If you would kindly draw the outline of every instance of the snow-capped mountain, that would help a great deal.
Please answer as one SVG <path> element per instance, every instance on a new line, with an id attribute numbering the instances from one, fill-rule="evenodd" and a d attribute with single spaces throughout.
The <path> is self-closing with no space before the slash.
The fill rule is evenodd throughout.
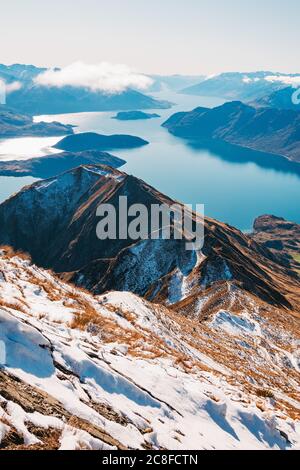
<path id="1" fill-rule="evenodd" d="M 174 310 L 147 301 L 127 292 L 109 292 L 101 296 L 95 296 L 62 281 L 49 272 L 35 266 L 23 255 L 16 254 L 9 248 L 2 247 L 0 261 L 0 448 L 13 449 L 269 449 L 294 449 L 300 446 L 299 433 L 299 317 L 255 301 L 245 293 L 240 311 L 220 305 L 218 311 L 205 319 L 187 317 Z"/>
<path id="2" fill-rule="evenodd" d="M 286 83 L 300 80 L 300 74 L 286 74 L 277 72 L 265 71 L 257 71 L 255 72 L 230 72 L 208 77 L 198 83 L 183 89 L 181 93 L 202 96 L 221 96 L 230 100 L 237 100 L 250 101 L 257 100 L 286 87 Z"/>

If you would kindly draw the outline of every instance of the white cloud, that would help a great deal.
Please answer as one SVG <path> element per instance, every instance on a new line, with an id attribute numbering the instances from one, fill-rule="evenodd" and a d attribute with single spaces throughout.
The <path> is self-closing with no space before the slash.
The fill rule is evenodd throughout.
<path id="1" fill-rule="evenodd" d="M 243 77 L 242 81 L 247 84 L 250 83 L 252 83 L 253 79 L 252 81 L 252 78 L 246 76 L 244 77 Z"/>
<path id="2" fill-rule="evenodd" d="M 100 91 L 108 93 L 119 93 L 129 88 L 135 88 L 141 90 L 145 90 L 153 83 L 152 79 L 142 74 L 137 73 L 125 65 L 117 64 L 116 65 L 105 62 L 97 64 L 87 64 L 80 62 L 76 62 L 61 69 L 50 69 L 39 75 L 35 78 L 35 82 L 40 85 L 45 86 L 61 87 L 66 86 L 82 87 L 87 88 L 93 91 Z"/>
<path id="3" fill-rule="evenodd" d="M 300 86 L 300 75 L 296 76 L 287 76 L 283 75 L 281 76 L 271 75 L 271 76 L 264 77 L 266 81 L 274 83 L 274 82 L 278 82 L 283 84 L 288 85 L 295 87 Z"/>
<path id="4" fill-rule="evenodd" d="M 6 104 L 6 96 L 10 93 L 18 90 L 23 87 L 22 86 L 21 83 L 17 81 L 7 84 L 4 80 L 0 79 L 0 104 Z"/>

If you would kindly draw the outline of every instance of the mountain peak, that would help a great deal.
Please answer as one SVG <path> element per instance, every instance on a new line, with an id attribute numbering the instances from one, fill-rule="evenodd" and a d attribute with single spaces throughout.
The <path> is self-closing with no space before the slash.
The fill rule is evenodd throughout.
<path id="1" fill-rule="evenodd" d="M 230 283 L 271 304 L 291 309 L 295 303 L 295 293 L 299 287 L 296 275 L 292 276 L 287 265 L 274 265 L 275 259 L 270 251 L 258 245 L 239 231 L 219 222 L 209 219 L 205 220 L 205 241 L 202 251 L 186 252 L 184 240 L 140 239 L 134 241 L 129 238 L 112 240 L 99 240 L 96 235 L 96 228 L 99 220 L 96 214 L 98 206 L 103 202 L 113 204 L 119 217 L 119 198 L 126 195 L 128 206 L 139 203 L 150 209 L 152 205 L 171 204 L 175 202 L 139 179 L 103 165 L 84 165 L 53 178 L 35 183 L 0 205 L 0 243 L 7 244 L 31 254 L 37 264 L 61 272 L 76 283 L 98 293 L 108 290 L 130 290 L 149 299 L 158 299 L 165 304 L 178 302 L 216 287 L 221 283 Z M 285 279 L 285 289 L 282 289 L 282 279 Z"/>

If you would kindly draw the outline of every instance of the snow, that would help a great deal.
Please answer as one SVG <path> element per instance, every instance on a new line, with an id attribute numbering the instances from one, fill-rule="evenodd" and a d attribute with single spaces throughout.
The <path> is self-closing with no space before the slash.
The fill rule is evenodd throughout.
<path id="1" fill-rule="evenodd" d="M 274 367 L 285 371 L 286 367 L 282 362 L 284 356 L 290 360 L 292 372 L 298 367 L 296 355 L 271 342 L 266 323 L 260 322 L 255 311 L 251 315 L 246 309 L 239 314 L 224 310 L 218 311 L 200 332 L 199 343 L 191 343 L 191 337 L 185 336 L 173 313 L 161 306 L 152 304 L 129 292 L 112 292 L 96 297 L 73 288 L 46 272 L 17 257 L 6 258 L 2 256 L 0 260 L 0 271 L 6 272 L 0 283 L 0 351 L 1 367 L 12 377 L 18 378 L 33 389 L 42 391 L 59 402 L 67 414 L 98 427 L 126 448 L 142 449 L 146 442 L 156 449 L 286 449 L 300 447 L 299 422 L 275 407 L 276 401 L 267 399 L 261 403 L 264 407 L 257 407 L 257 397 L 246 391 L 238 381 L 242 371 L 233 374 L 230 361 L 214 355 L 217 340 L 220 345 L 225 338 L 227 348 L 230 341 L 242 352 L 257 343 L 257 356 L 263 365 L 272 363 L 274 355 L 279 355 Z M 59 449 L 116 449 L 112 445 L 60 417 L 39 412 L 28 413 L 19 405 L 0 396 L 0 402 L 5 403 L 5 407 L 0 407 L 0 443 L 12 426 L 23 436 L 26 446 L 42 442 L 28 427 L 28 423 L 43 429 L 54 429 L 59 431 Z M 93 327 L 92 320 L 88 329 L 75 329 L 71 323 L 80 308 L 79 299 L 94 309 L 101 322 Z M 279 390 L 275 397 L 300 408 L 296 397 L 281 396 Z M 98 407 L 109 407 L 120 419 L 111 419 Z M 41 280 L 47 281 L 55 295 L 55 301 L 42 286 Z M 107 321 L 115 334 L 104 341 Z M 211 344 L 211 354 L 203 347 Z M 267 349 L 261 340 L 269 341 Z M 202 367 L 196 367 L 193 362 L 199 362 Z M 257 365 L 253 358 L 253 369 Z M 180 360 L 187 366 L 180 366 Z M 293 381 L 297 388 L 296 376 Z"/>
<path id="2" fill-rule="evenodd" d="M 220 310 L 214 317 L 211 323 L 213 327 L 222 329 L 229 334 L 235 335 L 244 334 L 249 334 L 253 336 L 261 335 L 260 328 L 258 323 L 251 319 L 245 314 L 238 316 L 226 311 Z"/>
<path id="3" fill-rule="evenodd" d="M 81 430 L 75 429 L 67 425 L 63 430 L 60 440 L 60 450 L 116 450 L 116 447 L 111 446 L 91 436 L 86 432 Z"/>
<path id="4" fill-rule="evenodd" d="M 116 173 L 109 170 L 99 169 L 101 168 L 90 166 L 85 167 L 86 171 L 87 171 L 97 175 L 103 176 L 109 178 L 114 179 L 119 182 L 123 181 L 125 178 L 125 176 L 121 174 Z"/>
<path id="5" fill-rule="evenodd" d="M 0 309 L 0 340 L 4 342 L 5 346 L 5 352 L 3 364 L 9 368 L 27 371 L 38 377 L 44 377 L 54 373 L 54 366 L 49 352 L 50 344 L 43 335 L 34 328 L 17 319 L 12 315 Z"/>

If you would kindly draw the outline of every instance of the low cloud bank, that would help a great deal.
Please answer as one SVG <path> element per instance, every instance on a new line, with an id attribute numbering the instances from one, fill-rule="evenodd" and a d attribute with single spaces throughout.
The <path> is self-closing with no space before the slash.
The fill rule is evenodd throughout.
<path id="1" fill-rule="evenodd" d="M 116 65 L 105 62 L 97 64 L 86 64 L 81 62 L 77 62 L 60 69 L 49 69 L 36 77 L 34 82 L 42 86 L 55 87 L 59 88 L 66 86 L 82 87 L 90 89 L 92 91 L 99 91 L 107 93 L 119 93 L 124 91 L 129 88 L 134 88 L 140 90 L 145 90 L 153 83 L 152 79 L 142 74 L 137 73 L 125 65 L 118 64 Z"/>

